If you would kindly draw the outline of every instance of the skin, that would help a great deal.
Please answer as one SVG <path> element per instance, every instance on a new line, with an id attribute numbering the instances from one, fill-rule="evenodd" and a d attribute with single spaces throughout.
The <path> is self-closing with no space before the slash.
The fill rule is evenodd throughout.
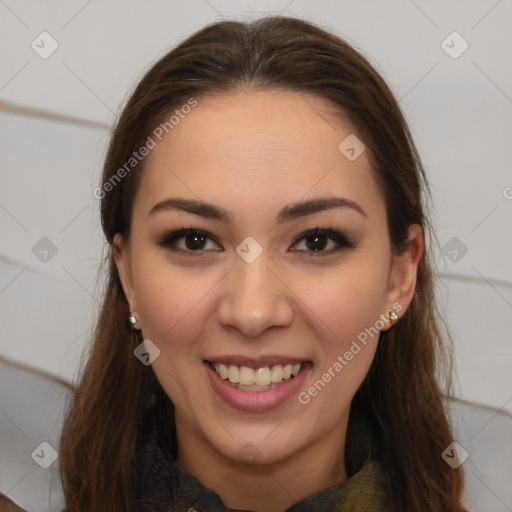
<path id="1" fill-rule="evenodd" d="M 175 405 L 179 455 L 178 463 L 219 495 L 227 507 L 270 512 L 281 511 L 309 495 L 345 480 L 344 447 L 350 404 L 374 357 L 377 335 L 305 406 L 294 396 L 279 407 L 266 412 L 243 412 L 225 404 L 212 388 L 202 361 L 224 355 L 285 355 L 311 361 L 313 365 L 300 391 L 308 390 L 364 330 L 398 303 L 402 316 L 413 298 L 418 263 L 424 250 L 420 226 L 409 226 L 409 250 L 394 256 L 390 245 L 383 197 L 371 169 L 367 150 L 351 162 L 337 148 L 354 129 L 334 114 L 334 107 L 319 97 L 287 91 L 257 91 L 244 89 L 228 96 L 200 98 L 198 105 L 150 153 L 134 200 L 130 238 L 115 237 L 113 251 L 127 299 L 139 320 L 136 326 L 162 351 L 153 364 L 154 373 Z M 284 206 L 309 199 L 334 196 L 352 200 L 364 210 L 364 215 L 350 207 L 331 208 L 277 224 L 276 215 Z M 229 223 L 170 208 L 149 214 L 154 205 L 170 197 L 202 200 L 225 208 L 233 220 Z M 201 229 L 212 235 L 199 255 L 187 253 L 184 238 L 176 243 L 181 252 L 157 244 L 159 237 L 181 227 Z M 338 243 L 325 238 L 324 256 L 313 251 L 305 238 L 295 243 L 300 234 L 315 227 L 337 230 L 351 238 L 356 246 L 329 253 Z M 249 235 L 262 247 L 262 254 L 250 265 L 236 253 L 236 247 Z M 257 454 L 255 463 L 244 462 L 240 454 L 250 449 Z M 391 328 L 388 320 L 381 330 Z"/>

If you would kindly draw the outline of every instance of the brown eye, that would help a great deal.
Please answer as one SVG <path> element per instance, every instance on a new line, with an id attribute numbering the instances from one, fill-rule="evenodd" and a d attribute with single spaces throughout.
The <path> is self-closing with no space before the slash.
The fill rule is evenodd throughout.
<path id="1" fill-rule="evenodd" d="M 186 235 L 182 238 L 185 240 L 185 245 L 187 249 L 192 250 L 203 250 L 207 240 L 207 237 L 199 233 L 194 232 Z"/>
<path id="2" fill-rule="evenodd" d="M 327 236 L 322 234 L 316 234 L 305 237 L 306 245 L 309 250 L 316 251 L 322 251 L 328 244 L 329 240 Z"/>
<path id="3" fill-rule="evenodd" d="M 201 255 L 203 251 L 221 251 L 223 250 L 217 242 L 205 231 L 194 229 L 187 229 L 183 228 L 169 233 L 160 238 L 156 243 L 160 246 L 173 251 L 185 253 L 191 255 Z"/>
<path id="4" fill-rule="evenodd" d="M 308 231 L 299 236 L 293 245 L 291 250 L 309 255 L 327 256 L 341 249 L 354 247 L 355 245 L 348 237 L 341 233 L 330 229 L 324 229 L 316 228 L 316 229 Z"/>

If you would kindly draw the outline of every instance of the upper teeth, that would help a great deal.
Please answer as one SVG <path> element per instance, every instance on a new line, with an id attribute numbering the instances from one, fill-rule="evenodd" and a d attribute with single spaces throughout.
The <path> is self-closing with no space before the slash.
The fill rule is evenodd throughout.
<path id="1" fill-rule="evenodd" d="M 224 380 L 228 379 L 232 383 L 237 383 L 250 386 L 255 384 L 264 386 L 273 383 L 277 383 L 283 380 L 287 380 L 296 375 L 300 372 L 301 367 L 301 363 L 282 365 L 275 365 L 271 367 L 266 366 L 255 369 L 244 366 L 240 367 L 233 365 L 226 365 L 222 363 L 213 363 L 213 368 L 220 376 Z"/>

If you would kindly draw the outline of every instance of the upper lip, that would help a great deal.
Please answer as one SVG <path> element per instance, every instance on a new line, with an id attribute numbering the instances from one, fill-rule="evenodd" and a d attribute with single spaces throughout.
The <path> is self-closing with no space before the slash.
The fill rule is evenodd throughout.
<path id="1" fill-rule="evenodd" d="M 213 356 L 206 359 L 206 361 L 213 363 L 221 363 L 227 365 L 232 365 L 240 367 L 244 366 L 251 368 L 271 367 L 277 365 L 283 365 L 309 362 L 309 360 L 305 358 L 292 357 L 288 356 L 271 355 L 259 356 L 255 358 L 251 358 L 239 355 L 226 355 L 222 356 Z"/>

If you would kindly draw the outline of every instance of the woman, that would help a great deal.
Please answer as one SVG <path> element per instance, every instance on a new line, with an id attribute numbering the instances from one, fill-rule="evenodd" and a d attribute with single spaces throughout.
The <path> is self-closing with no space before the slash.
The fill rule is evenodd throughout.
<path id="1" fill-rule="evenodd" d="M 462 473 L 446 464 L 440 454 L 453 441 L 436 376 L 443 352 L 428 252 L 429 223 L 424 210 L 427 183 L 406 123 L 389 88 L 367 61 L 344 41 L 304 21 L 275 16 L 250 23 L 222 22 L 210 25 L 181 43 L 148 71 L 128 101 L 114 131 L 105 163 L 102 186 L 94 192 L 101 200 L 102 227 L 110 247 L 108 283 L 95 337 L 62 437 L 61 465 L 68 510 L 250 510 L 270 512 L 288 510 L 461 511 Z"/>

